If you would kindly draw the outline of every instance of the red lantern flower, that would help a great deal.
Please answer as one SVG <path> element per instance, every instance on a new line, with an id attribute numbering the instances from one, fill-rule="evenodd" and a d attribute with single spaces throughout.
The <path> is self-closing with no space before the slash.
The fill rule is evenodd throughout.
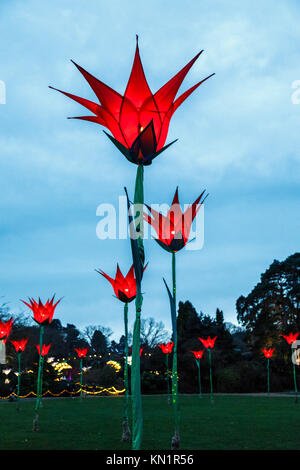
<path id="1" fill-rule="evenodd" d="M 205 347 L 205 348 L 210 349 L 214 348 L 214 345 L 217 338 L 217 336 L 212 339 L 211 339 L 209 335 L 206 340 L 201 338 L 198 338 L 203 344 Z"/>
<path id="2" fill-rule="evenodd" d="M 5 342 L 6 342 L 9 335 L 10 334 L 13 322 L 13 319 L 11 318 L 6 322 L 4 322 L 0 321 L 0 340 L 2 340 Z"/>
<path id="3" fill-rule="evenodd" d="M 202 358 L 204 351 L 205 350 L 201 350 L 197 351 L 189 351 L 193 353 L 196 359 L 202 359 Z"/>
<path id="4" fill-rule="evenodd" d="M 11 343 L 14 345 L 16 352 L 23 352 L 28 341 L 28 338 L 17 341 L 17 340 L 15 341 L 11 340 Z"/>
<path id="5" fill-rule="evenodd" d="M 289 344 L 290 344 L 294 343 L 297 339 L 298 335 L 299 337 L 300 332 L 298 332 L 294 334 L 290 332 L 288 336 L 284 335 L 279 335 L 285 338 L 288 343 Z"/>
<path id="6" fill-rule="evenodd" d="M 80 348 L 76 349 L 75 347 L 75 351 L 77 352 L 79 358 L 86 357 L 86 356 L 88 349 L 89 348 Z"/>
<path id="7" fill-rule="evenodd" d="M 158 237 L 156 241 L 161 247 L 170 252 L 176 252 L 182 249 L 188 241 L 192 223 L 205 198 L 201 201 L 205 191 L 202 192 L 200 196 L 196 199 L 194 203 L 187 208 L 183 214 L 179 202 L 178 193 L 178 189 L 177 187 L 172 204 L 166 216 L 154 210 L 150 206 L 146 205 L 151 215 L 151 217 L 144 212 L 144 218 L 155 230 Z"/>
<path id="8" fill-rule="evenodd" d="M 168 354 L 171 353 L 173 348 L 174 344 L 173 342 L 169 342 L 165 344 L 160 344 L 158 345 L 161 349 L 164 354 Z"/>
<path id="9" fill-rule="evenodd" d="M 53 303 L 54 299 L 54 295 L 50 301 L 49 298 L 45 304 L 41 303 L 41 298 L 37 303 L 34 299 L 30 298 L 29 299 L 30 304 L 22 300 L 23 303 L 29 307 L 32 311 L 34 316 L 34 320 L 41 325 L 48 325 L 51 323 L 54 313 L 55 309 L 57 305 L 60 301 L 62 299 L 59 299 L 54 305 Z"/>
<path id="10" fill-rule="evenodd" d="M 262 351 L 265 357 L 267 358 L 271 358 L 275 349 L 276 348 L 272 348 L 268 349 L 264 348 Z"/>
<path id="11" fill-rule="evenodd" d="M 90 85 L 101 104 L 96 103 L 51 87 L 77 102 L 92 112 L 95 116 L 83 116 L 74 118 L 97 123 L 109 129 L 113 136 L 105 133 L 131 163 L 149 165 L 155 157 L 165 150 L 170 144 L 164 147 L 171 118 L 176 110 L 195 89 L 214 74 L 205 78 L 176 98 L 177 93 L 187 73 L 203 51 L 199 53 L 182 69 L 170 80 L 153 95 L 146 80 L 139 53 L 138 40 L 133 65 L 127 86 L 123 96 L 93 76 L 81 67 L 72 61 Z"/>
<path id="12" fill-rule="evenodd" d="M 136 281 L 134 273 L 134 265 L 132 265 L 125 278 L 120 270 L 119 265 L 117 265 L 117 269 L 115 279 L 113 279 L 101 270 L 95 270 L 100 274 L 104 276 L 111 284 L 118 299 L 124 303 L 128 303 L 135 299 L 136 295 Z M 144 268 L 145 271 L 147 265 Z"/>
<path id="13" fill-rule="evenodd" d="M 42 346 L 42 349 L 41 356 L 43 356 L 47 355 L 51 346 L 51 344 L 47 345 L 47 347 L 44 343 Z M 40 356 L 40 345 L 36 345 L 36 347 L 38 351 L 38 352 Z"/>

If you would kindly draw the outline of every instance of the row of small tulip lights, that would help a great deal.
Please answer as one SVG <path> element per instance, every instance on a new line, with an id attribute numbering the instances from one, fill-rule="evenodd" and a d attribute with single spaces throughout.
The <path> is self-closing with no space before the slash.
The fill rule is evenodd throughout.
<path id="1" fill-rule="evenodd" d="M 54 297 L 43 304 L 40 299 L 37 303 L 34 299 L 29 299 L 30 303 L 24 302 L 33 311 L 33 318 L 40 326 L 40 342 L 36 346 L 39 356 L 37 388 L 35 407 L 35 416 L 33 422 L 33 430 L 38 432 L 39 426 L 39 409 L 42 395 L 43 369 L 44 358 L 49 352 L 51 344 L 47 345 L 43 344 L 44 327 L 50 324 L 52 320 L 55 308 L 60 301 L 60 299 L 53 305 Z M 17 353 L 18 361 L 18 367 L 17 400 L 19 399 L 20 393 L 21 367 L 21 356 L 25 349 L 28 339 L 27 337 L 22 339 L 9 341 L 13 344 Z M 213 395 L 212 366 L 211 352 L 214 347 L 217 336 L 211 339 L 208 335 L 207 339 L 202 338 L 198 338 L 206 349 L 209 355 L 210 398 L 212 403 L 214 402 Z M 128 350 L 128 344 L 126 340 L 127 348 L 125 356 L 124 372 L 125 394 L 124 417 L 126 424 L 128 420 L 129 396 L 129 388 L 128 367 L 129 363 Z M 169 382 L 169 355 L 173 352 L 174 342 L 158 345 L 166 357 L 166 370 L 167 390 L 168 402 L 170 397 Z M 0 322 L 0 339 L 5 345 L 12 330 L 13 320 L 11 317 L 7 322 Z M 80 362 L 80 398 L 82 398 L 83 386 L 82 380 L 84 367 L 83 366 L 83 360 L 86 356 L 89 348 L 75 348 Z M 202 397 L 200 360 L 202 359 L 205 350 L 189 351 L 193 353 L 198 372 L 199 397 Z M 261 350 L 267 360 L 267 393 L 270 394 L 270 359 L 273 355 L 275 348 L 265 348 Z M 294 385 L 295 390 L 296 404 L 298 400 L 298 392 L 296 376 L 295 364 L 300 365 L 300 358 L 298 349 L 294 348 L 295 350 L 292 356 Z M 281 335 L 293 349 L 300 332 Z M 127 424 L 125 427 L 123 421 L 123 439 L 128 431 Z M 144 348 L 139 348 L 139 357 L 140 357 Z"/>

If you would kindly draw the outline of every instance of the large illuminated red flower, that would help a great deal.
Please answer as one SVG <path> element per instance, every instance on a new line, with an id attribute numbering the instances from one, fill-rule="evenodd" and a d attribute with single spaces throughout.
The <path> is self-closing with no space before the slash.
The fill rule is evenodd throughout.
<path id="1" fill-rule="evenodd" d="M 51 300 L 48 299 L 44 305 L 41 300 L 40 298 L 38 302 L 37 303 L 34 299 L 30 298 L 29 299 L 30 304 L 22 300 L 22 302 L 28 306 L 32 311 L 33 312 L 34 320 L 41 325 L 47 325 L 51 323 L 54 313 L 55 309 L 57 305 L 60 301 L 62 299 L 60 299 L 54 304 L 53 304 L 55 295 L 53 296 Z"/>
<path id="2" fill-rule="evenodd" d="M 124 277 L 117 263 L 117 269 L 115 279 L 112 278 L 105 273 L 101 270 L 95 270 L 100 274 L 104 276 L 111 284 L 118 299 L 125 303 L 128 303 L 135 299 L 136 295 L 136 281 L 134 271 L 134 266 L 133 264 L 125 277 Z M 144 268 L 145 271 L 147 265 Z"/>
<path id="3" fill-rule="evenodd" d="M 86 357 L 86 356 L 88 349 L 89 348 L 75 348 L 75 350 L 77 353 L 79 358 Z"/>
<path id="4" fill-rule="evenodd" d="M 28 338 L 24 339 L 18 341 L 18 340 L 13 341 L 12 339 L 11 342 L 14 345 L 16 352 L 23 352 L 25 348 L 28 341 Z"/>
<path id="5" fill-rule="evenodd" d="M 174 344 L 173 342 L 169 342 L 165 344 L 160 344 L 158 345 L 161 349 L 164 354 L 168 354 L 171 353 L 173 348 Z"/>
<path id="6" fill-rule="evenodd" d="M 280 335 L 280 336 L 284 337 L 288 343 L 289 344 L 290 344 L 294 343 L 297 339 L 298 335 L 299 337 L 300 332 L 296 332 L 298 333 L 289 333 L 289 335 L 282 335 L 284 334 Z"/>
<path id="7" fill-rule="evenodd" d="M 0 340 L 2 340 L 5 342 L 6 342 L 9 335 L 10 334 L 13 322 L 13 319 L 11 318 L 6 322 L 4 322 L 0 321 Z"/>
<path id="8" fill-rule="evenodd" d="M 153 95 L 147 82 L 141 62 L 137 40 L 135 55 L 131 73 L 123 96 L 93 76 L 80 66 L 73 62 L 89 84 L 99 100 L 100 104 L 51 87 L 82 105 L 94 114 L 90 116 L 82 116 L 74 118 L 96 123 L 108 128 L 112 135 L 106 134 L 130 162 L 137 164 L 141 163 L 145 165 L 151 164 L 152 160 L 170 145 L 164 146 L 167 137 L 170 120 L 176 110 L 195 89 L 214 74 L 212 74 L 199 82 L 176 98 L 177 93 L 187 73 L 203 51 L 199 52 L 194 58 L 171 79 Z"/>
<path id="9" fill-rule="evenodd" d="M 51 344 L 47 345 L 43 344 L 42 347 L 41 356 L 43 356 L 47 355 L 51 346 Z M 38 351 L 38 352 L 40 356 L 40 345 L 36 345 L 36 347 Z"/>
<path id="10" fill-rule="evenodd" d="M 165 216 L 161 213 L 146 205 L 151 215 L 144 213 L 144 218 L 155 230 L 158 238 L 155 238 L 156 242 L 167 251 L 172 252 L 176 252 L 182 249 L 188 241 L 192 223 L 205 198 L 201 201 L 205 191 L 203 191 L 193 204 L 188 207 L 183 213 L 179 204 L 178 189 L 177 188 L 170 208 Z"/>
<path id="11" fill-rule="evenodd" d="M 271 358 L 274 352 L 275 348 L 271 348 L 267 349 L 266 348 L 262 349 L 262 351 L 265 357 L 267 358 Z"/>
<path id="12" fill-rule="evenodd" d="M 205 350 L 201 350 L 197 351 L 189 351 L 193 353 L 196 359 L 202 359 L 202 358 L 204 351 Z"/>
<path id="13" fill-rule="evenodd" d="M 205 347 L 205 348 L 210 349 L 214 348 L 214 345 L 217 338 L 217 336 L 215 336 L 215 337 L 211 339 L 209 335 L 206 340 L 201 338 L 198 338 L 202 343 Z"/>

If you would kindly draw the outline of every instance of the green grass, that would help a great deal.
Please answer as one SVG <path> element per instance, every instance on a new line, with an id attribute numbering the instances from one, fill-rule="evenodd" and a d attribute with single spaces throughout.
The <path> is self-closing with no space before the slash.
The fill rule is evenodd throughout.
<path id="1" fill-rule="evenodd" d="M 225 396 L 216 396 L 214 405 L 210 404 L 209 397 L 180 396 L 181 425 L 180 423 L 181 449 L 226 450 L 259 450 L 300 449 L 300 403 L 295 404 L 293 398 L 281 397 Z M 43 406 L 40 410 L 40 432 L 32 432 L 34 401 L 21 401 L 21 410 L 17 412 L 16 403 L 0 402 L 0 446 L 1 450 L 37 449 L 58 450 L 98 450 L 105 449 L 112 450 L 131 449 L 130 444 L 120 442 L 123 404 L 123 397 L 96 397 L 83 399 L 43 399 Z M 169 449 L 173 430 L 172 408 L 163 396 L 143 396 L 144 432 L 143 448 L 153 450 Z"/>

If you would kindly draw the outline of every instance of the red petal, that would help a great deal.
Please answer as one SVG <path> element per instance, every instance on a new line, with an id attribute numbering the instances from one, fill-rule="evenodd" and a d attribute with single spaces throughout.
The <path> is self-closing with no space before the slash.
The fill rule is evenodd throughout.
<path id="1" fill-rule="evenodd" d="M 130 100 L 133 105 L 138 109 L 140 109 L 142 105 L 152 94 L 146 79 L 142 65 L 140 57 L 138 44 L 138 40 L 137 40 L 134 60 L 129 80 L 124 94 L 124 98 Z"/>
<path id="2" fill-rule="evenodd" d="M 88 82 L 91 87 L 95 93 L 103 107 L 112 114 L 112 115 L 117 121 L 119 118 L 120 109 L 123 97 L 117 92 L 101 81 L 96 78 L 80 66 L 73 61 L 72 61 Z"/>
<path id="3" fill-rule="evenodd" d="M 194 63 L 198 58 L 203 51 L 201 51 L 184 67 L 171 79 L 162 87 L 155 93 L 154 98 L 160 111 L 167 113 L 170 107 L 174 100 L 179 88 L 188 72 Z"/>

